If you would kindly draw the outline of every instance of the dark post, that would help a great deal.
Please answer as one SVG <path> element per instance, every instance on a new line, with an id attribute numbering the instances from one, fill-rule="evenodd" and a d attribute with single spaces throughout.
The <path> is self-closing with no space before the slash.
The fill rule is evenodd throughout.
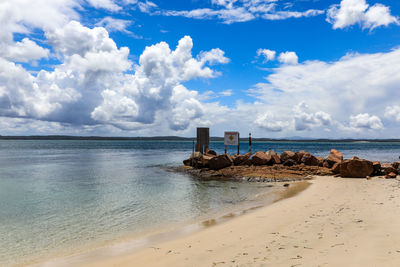
<path id="1" fill-rule="evenodd" d="M 192 155 L 194 155 L 195 147 L 195 142 L 193 138 L 192 143 Z"/>
<path id="2" fill-rule="evenodd" d="M 197 128 L 197 138 L 196 151 L 200 152 L 203 154 L 205 151 L 209 146 L 209 128 L 204 128 L 201 127 Z"/>
<path id="3" fill-rule="evenodd" d="M 252 144 L 251 133 L 249 133 L 249 151 L 251 154 L 251 146 Z"/>
<path id="4" fill-rule="evenodd" d="M 237 155 L 240 155 L 240 135 L 238 132 L 238 142 L 237 151 Z"/>

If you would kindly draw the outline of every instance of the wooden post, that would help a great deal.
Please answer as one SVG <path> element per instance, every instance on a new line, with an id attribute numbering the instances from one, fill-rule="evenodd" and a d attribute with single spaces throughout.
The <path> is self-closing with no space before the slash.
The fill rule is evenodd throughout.
<path id="1" fill-rule="evenodd" d="M 251 133 L 249 133 L 249 151 L 251 154 L 251 146 L 252 144 Z"/>

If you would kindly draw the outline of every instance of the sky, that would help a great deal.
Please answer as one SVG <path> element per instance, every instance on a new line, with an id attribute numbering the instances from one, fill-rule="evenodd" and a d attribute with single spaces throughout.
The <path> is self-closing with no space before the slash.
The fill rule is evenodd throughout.
<path id="1" fill-rule="evenodd" d="M 185 1 L 147 0 L 0 0 L 0 135 L 55 135 L 140 136 L 195 136 L 196 127 L 210 127 L 211 136 L 222 136 L 225 131 L 239 131 L 242 137 L 251 132 L 253 137 L 280 138 L 300 137 L 305 138 L 400 138 L 400 0 L 189 0 Z"/>

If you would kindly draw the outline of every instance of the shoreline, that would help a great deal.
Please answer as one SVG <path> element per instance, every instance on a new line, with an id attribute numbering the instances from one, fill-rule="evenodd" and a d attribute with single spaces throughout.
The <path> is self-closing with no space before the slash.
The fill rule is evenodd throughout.
<path id="1" fill-rule="evenodd" d="M 398 266 L 400 262 L 400 218 L 396 215 L 400 206 L 400 182 L 396 179 L 388 179 L 374 178 L 370 180 L 364 179 L 326 177 L 315 177 L 310 187 L 294 197 L 263 207 L 239 217 L 188 235 L 160 243 L 133 253 L 89 261 L 74 266 L 154 266 L 257 266 L 263 265 L 280 266 L 388 266 Z"/>
<path id="2" fill-rule="evenodd" d="M 106 260 L 110 257 L 121 256 L 137 252 L 148 247 L 180 238 L 183 238 L 187 236 L 224 223 L 255 211 L 285 199 L 290 198 L 307 189 L 311 184 L 308 179 L 287 182 L 281 181 L 265 183 L 269 189 L 276 187 L 269 192 L 264 192 L 260 199 L 255 198 L 235 205 L 236 208 L 225 209 L 218 212 L 203 216 L 177 225 L 159 226 L 156 230 L 148 231 L 122 239 L 114 241 L 95 247 L 64 256 L 37 261 L 38 262 L 23 264 L 27 266 L 45 267 L 62 266 L 82 266 L 99 258 Z M 290 184 L 290 187 L 284 187 L 283 184 Z"/>

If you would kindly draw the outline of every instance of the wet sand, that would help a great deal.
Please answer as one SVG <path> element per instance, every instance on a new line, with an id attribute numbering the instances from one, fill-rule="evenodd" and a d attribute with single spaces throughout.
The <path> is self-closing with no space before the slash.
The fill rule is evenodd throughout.
<path id="1" fill-rule="evenodd" d="M 295 196 L 226 221 L 213 225 L 202 230 L 148 247 L 135 252 L 116 256 L 93 258 L 85 262 L 76 262 L 71 265 L 88 266 L 400 266 L 400 181 L 375 178 L 370 180 L 327 177 L 316 177 L 309 188 L 295 195 L 300 189 L 289 190 L 281 197 Z"/>

